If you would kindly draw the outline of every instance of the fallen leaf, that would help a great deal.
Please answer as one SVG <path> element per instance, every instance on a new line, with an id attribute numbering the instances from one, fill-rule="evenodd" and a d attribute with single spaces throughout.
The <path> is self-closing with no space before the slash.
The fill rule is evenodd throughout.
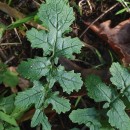
<path id="1" fill-rule="evenodd" d="M 124 65 L 124 66 L 128 66 L 130 63 L 130 19 L 128 19 L 120 23 L 116 26 L 112 28 L 111 27 L 111 20 L 108 20 L 100 24 L 99 26 L 95 25 L 91 25 L 90 28 L 92 30 L 101 38 L 106 41 L 113 50 L 118 56 L 121 61 Z M 90 23 L 88 22 L 84 22 L 88 27 Z"/>

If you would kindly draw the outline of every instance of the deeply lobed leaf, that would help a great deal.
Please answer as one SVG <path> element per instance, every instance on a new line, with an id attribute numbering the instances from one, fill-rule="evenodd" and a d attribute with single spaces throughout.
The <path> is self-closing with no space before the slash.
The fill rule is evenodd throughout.
<path id="1" fill-rule="evenodd" d="M 49 35 L 51 34 L 44 31 L 43 30 L 39 31 L 36 29 L 32 28 L 32 29 L 26 32 L 27 37 L 28 39 L 31 43 L 31 47 L 34 48 L 42 48 L 43 49 L 45 54 L 49 54 L 51 50 L 52 51 L 53 51 L 52 48 L 53 48 L 53 44 L 55 41 L 55 34 L 53 35 Z"/>
<path id="2" fill-rule="evenodd" d="M 77 38 L 72 38 L 69 37 L 65 38 L 59 38 L 58 37 L 57 42 L 55 46 L 55 54 L 54 52 L 55 57 L 64 57 L 68 58 L 73 59 L 73 53 L 78 53 L 76 54 L 80 53 L 80 52 L 82 45 L 81 41 Z"/>
<path id="3" fill-rule="evenodd" d="M 62 38 L 62 34 L 61 36 L 54 36 L 56 35 L 51 33 L 53 32 L 46 33 L 46 32 L 42 30 L 43 31 L 37 31 L 37 30 L 33 28 L 32 30 L 31 28 L 31 30 L 27 32 L 27 37 L 30 42 L 31 40 L 31 46 L 34 48 L 42 48 L 44 51 L 44 55 L 51 54 L 53 51 L 53 56 L 56 57 L 60 57 L 62 56 L 68 58 L 73 59 L 73 53 L 80 53 L 80 52 L 82 45 L 81 41 L 77 38 L 69 38 L 71 37 Z"/>

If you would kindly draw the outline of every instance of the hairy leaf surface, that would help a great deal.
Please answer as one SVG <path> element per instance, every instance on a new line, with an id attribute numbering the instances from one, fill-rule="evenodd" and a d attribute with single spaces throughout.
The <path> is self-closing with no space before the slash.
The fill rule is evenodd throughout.
<path id="1" fill-rule="evenodd" d="M 56 112 L 60 114 L 62 111 L 64 113 L 70 110 L 71 107 L 70 106 L 69 100 L 66 99 L 62 97 L 60 97 L 55 93 L 54 92 L 48 100 L 47 99 L 48 103 L 51 103 L 53 107 L 54 110 L 56 110 Z"/>
<path id="2" fill-rule="evenodd" d="M 31 126 L 34 127 L 37 125 L 42 124 L 42 130 L 51 130 L 51 126 L 49 122 L 48 123 L 48 118 L 46 116 L 41 110 L 37 109 L 34 115 L 33 116 L 31 123 Z"/>
<path id="3" fill-rule="evenodd" d="M 44 31 L 43 30 L 39 31 L 36 29 L 32 28 L 31 30 L 27 31 L 27 33 L 26 34 L 28 39 L 31 43 L 32 48 L 42 48 L 43 49 L 45 54 L 48 54 L 51 50 L 52 52 L 53 44 L 55 41 L 55 37 L 54 36 L 49 34 L 50 33 L 47 33 Z"/>
<path id="4" fill-rule="evenodd" d="M 37 30 L 33 28 L 32 30 L 31 28 L 31 30 L 27 32 L 27 37 L 31 42 L 31 46 L 34 48 L 42 48 L 44 51 L 44 55 L 51 54 L 49 53 L 53 52 L 53 56 L 55 57 L 59 57 L 63 56 L 67 58 L 73 59 L 73 53 L 80 53 L 80 52 L 82 45 L 81 41 L 77 38 L 73 38 L 73 39 L 69 37 L 63 38 L 58 36 L 54 37 L 53 34 L 47 33 L 46 32 L 42 30 L 43 31 L 37 31 Z"/>
<path id="5" fill-rule="evenodd" d="M 89 97 L 90 97 L 96 101 L 97 102 L 106 101 L 110 102 L 111 101 L 112 93 L 111 88 L 110 88 L 104 83 L 103 83 L 99 77 L 94 75 L 91 75 L 87 77 L 85 81 L 85 85 L 88 91 L 88 93 Z"/>
<path id="6" fill-rule="evenodd" d="M 42 84 L 41 84 L 37 81 L 35 81 L 34 84 L 33 88 L 30 88 L 30 89 L 23 92 L 19 92 L 17 97 L 16 98 L 15 105 L 20 108 L 26 108 L 31 105 L 34 104 L 35 104 L 35 107 L 38 108 L 41 106 L 44 100 L 45 92 L 45 90 Z"/>

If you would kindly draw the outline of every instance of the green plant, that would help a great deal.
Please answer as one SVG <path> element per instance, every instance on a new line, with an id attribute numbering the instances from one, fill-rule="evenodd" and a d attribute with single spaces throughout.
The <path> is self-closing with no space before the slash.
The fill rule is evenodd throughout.
<path id="1" fill-rule="evenodd" d="M 65 98 L 60 95 L 58 90 L 53 92 L 52 87 L 55 87 L 55 83 L 58 82 L 62 88 L 64 93 L 65 92 L 69 94 L 74 91 L 78 91 L 81 87 L 83 83 L 81 79 L 80 74 L 76 73 L 73 71 L 68 71 L 70 72 L 65 71 L 64 67 L 58 64 L 58 59 L 61 57 L 65 57 L 70 59 L 74 59 L 73 53 L 80 53 L 81 48 L 83 43 L 77 38 L 65 37 L 64 34 L 67 31 L 74 20 L 73 9 L 69 6 L 67 1 L 63 0 L 47 0 L 45 4 L 42 4 L 39 10 L 38 14 L 39 18 L 48 29 L 48 32 L 41 30 L 39 31 L 33 28 L 27 32 L 27 37 L 31 44 L 32 48 L 39 48 L 43 49 L 43 57 L 36 57 L 33 59 L 28 59 L 27 61 L 23 61 L 18 67 L 18 72 L 24 77 L 31 80 L 33 83 L 33 87 L 23 92 L 19 92 L 16 97 L 15 104 L 16 108 L 19 108 L 25 110 L 31 107 L 35 107 L 35 112 L 32 118 L 31 125 L 33 128 L 37 125 L 42 124 L 42 129 L 47 130 L 51 130 L 51 126 L 44 112 L 50 103 L 53 109 L 58 113 L 69 111 L 71 107 L 68 99 Z M 45 80 L 40 80 L 42 78 Z"/>
<path id="2" fill-rule="evenodd" d="M 85 81 L 85 85 L 88 92 L 88 96 L 93 99 L 94 99 L 95 102 L 101 103 L 102 102 L 103 107 L 98 110 L 95 109 L 97 108 L 89 108 L 73 110 L 71 114 L 70 115 L 70 119 L 75 123 L 84 124 L 90 128 L 90 130 L 113 130 L 117 128 L 117 129 L 122 130 L 129 130 L 130 126 L 130 119 L 126 112 L 124 111 L 127 110 L 129 108 L 130 96 L 130 74 L 127 69 L 123 67 L 118 63 L 113 63 L 110 69 L 110 72 L 112 76 L 109 80 L 113 83 L 112 84 L 108 86 L 104 83 L 101 80 L 98 76 L 92 75 L 86 78 Z"/>
<path id="3" fill-rule="evenodd" d="M 71 107 L 68 99 L 64 98 L 59 92 L 56 88 L 55 83 L 59 83 L 63 90 L 65 92 L 69 94 L 74 91 L 78 91 L 81 87 L 83 83 L 81 79 L 80 74 L 76 73 L 73 71 L 65 71 L 63 66 L 59 65 L 58 60 L 60 57 L 64 57 L 74 59 L 73 53 L 80 53 L 81 47 L 82 47 L 82 43 L 78 38 L 64 37 L 66 31 L 70 30 L 69 26 L 71 25 L 75 18 L 74 19 L 73 9 L 69 5 L 67 0 L 46 0 L 46 3 L 41 5 L 38 14 L 39 18 L 49 31 L 38 30 L 34 29 L 34 28 L 27 32 L 27 37 L 31 44 L 32 48 L 42 48 L 44 53 L 43 52 L 43 57 L 36 57 L 33 59 L 28 59 L 27 61 L 23 61 L 18 67 L 18 72 L 24 77 L 28 79 L 33 83 L 33 87 L 26 90 L 22 92 L 20 92 L 16 95 L 12 95 L 7 97 L 5 95 L 6 91 L 1 95 L 0 106 L 0 129 L 3 130 L 20 130 L 16 121 L 20 119 L 21 115 L 30 108 L 35 107 L 35 112 L 32 118 L 31 125 L 33 128 L 37 125 L 42 124 L 44 130 L 51 130 L 51 126 L 44 111 L 50 103 L 53 109 L 58 113 L 69 111 Z M 0 83 L 4 82 L 6 72 L 8 72 L 6 67 L 4 64 L 0 64 L 1 66 L 0 79 Z M 52 90 L 52 87 L 55 87 L 55 91 Z M 12 84 L 17 82 L 11 82 Z M 10 111 L 7 109 L 11 108 Z M 6 83 L 10 81 L 9 79 Z"/>

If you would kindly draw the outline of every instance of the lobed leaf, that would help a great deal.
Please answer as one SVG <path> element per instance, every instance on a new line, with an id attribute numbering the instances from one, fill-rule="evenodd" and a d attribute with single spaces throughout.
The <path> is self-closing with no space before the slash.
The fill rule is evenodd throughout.
<path id="1" fill-rule="evenodd" d="M 99 77 L 95 75 L 92 75 L 88 76 L 85 80 L 85 85 L 88 91 L 88 93 L 89 97 L 90 97 L 96 101 L 96 102 L 100 102 L 104 101 L 111 102 L 112 96 L 112 91 L 110 87 L 109 87 L 104 83 L 103 83 Z"/>
<path id="2" fill-rule="evenodd" d="M 71 38 L 69 37 L 63 38 L 60 36 L 54 36 L 56 35 L 51 33 L 53 32 L 46 33 L 46 32 L 42 30 L 43 31 L 37 31 L 37 30 L 33 28 L 32 30 L 31 28 L 31 30 L 27 32 L 27 37 L 30 42 L 31 42 L 31 46 L 34 48 L 42 48 L 44 51 L 44 55 L 51 54 L 49 53 L 53 52 L 54 57 L 59 57 L 64 56 L 64 57 L 73 59 L 73 53 L 80 53 L 80 52 L 82 45 L 81 41 L 77 38 Z"/>
<path id="3" fill-rule="evenodd" d="M 109 118 L 109 122 L 111 125 L 112 126 L 113 126 L 119 129 L 120 130 L 129 130 L 130 126 L 130 120 L 128 116 L 125 111 L 125 106 L 123 102 L 119 99 L 118 98 L 115 102 L 114 100 L 114 104 L 113 102 L 112 105 L 110 109 L 107 113 L 107 114 Z"/>
<path id="4" fill-rule="evenodd" d="M 56 111 L 59 115 L 62 111 L 64 113 L 70 110 L 71 107 L 69 106 L 72 105 L 68 102 L 70 101 L 62 97 L 57 97 L 59 96 L 55 93 L 54 92 L 48 100 L 47 98 L 47 102 L 52 104 L 54 110 L 56 110 Z"/>
<path id="5" fill-rule="evenodd" d="M 71 25 L 74 20 L 73 9 L 70 7 L 69 6 L 66 1 L 62 0 L 47 0 L 46 3 L 47 4 L 42 4 L 39 10 L 38 15 L 44 24 L 47 24 L 47 26 L 49 30 L 49 32 L 42 31 L 44 30 L 39 31 L 35 29 L 34 28 L 29 31 L 27 31 L 27 37 L 30 42 L 31 42 L 31 46 L 34 48 L 41 48 L 44 50 L 44 54 L 45 56 L 49 54 L 49 55 L 52 54 L 53 58 L 64 56 L 64 57 L 73 59 L 73 53 L 80 53 L 81 48 L 83 44 L 82 43 L 78 38 L 74 38 L 66 37 L 68 38 L 63 38 L 62 34 L 67 30 L 68 30 L 70 25 Z"/>
<path id="6" fill-rule="evenodd" d="M 68 37 L 64 38 L 59 38 L 58 37 L 57 42 L 55 46 L 55 54 L 54 52 L 55 57 L 64 57 L 68 58 L 73 59 L 73 53 L 78 53 L 76 54 L 80 53 L 80 52 L 82 45 L 81 41 L 77 38 L 73 38 Z"/>
<path id="7" fill-rule="evenodd" d="M 53 33 L 59 33 L 59 32 L 63 33 L 67 30 L 68 30 L 70 25 L 71 25 L 75 18 L 74 19 L 73 9 L 72 7 L 68 7 L 70 6 L 66 3 L 68 2 L 64 0 L 46 0 L 46 4 L 42 4 L 39 10 L 38 15 L 41 21 L 46 25 L 49 30 L 53 31 Z"/>
<path id="8" fill-rule="evenodd" d="M 28 61 L 22 61 L 22 62 L 18 67 L 18 72 L 24 77 L 28 79 L 34 80 L 38 80 L 39 79 L 43 76 L 47 75 L 47 74 L 49 71 L 50 65 L 50 61 L 46 58 L 36 57 L 38 58 L 32 59 L 28 59 Z"/>
<path id="9" fill-rule="evenodd" d="M 30 105 L 35 104 L 35 107 L 38 108 L 41 106 L 44 101 L 45 91 L 44 87 L 43 86 L 40 82 L 36 81 L 35 80 L 33 88 L 27 90 L 23 92 L 19 92 L 17 96 L 16 97 L 15 103 L 16 107 L 21 108 L 28 108 Z"/>
<path id="10" fill-rule="evenodd" d="M 28 39 L 31 43 L 31 47 L 34 48 L 42 48 L 43 49 L 45 54 L 49 54 L 50 52 L 51 50 L 52 52 L 53 45 L 55 41 L 55 34 L 53 35 L 49 35 L 52 33 L 47 33 L 44 31 L 43 30 L 39 31 L 36 29 L 32 28 L 32 29 L 26 32 L 27 37 Z"/>
<path id="11" fill-rule="evenodd" d="M 35 114 L 33 116 L 31 123 L 31 127 L 35 127 L 37 125 L 42 124 L 42 130 L 51 130 L 51 126 L 49 122 L 47 117 L 46 116 L 41 110 L 37 109 L 36 108 Z"/>
<path id="12" fill-rule="evenodd" d="M 63 91 L 68 93 L 69 94 L 75 90 L 76 91 L 80 90 L 83 84 L 83 82 L 82 81 L 79 73 L 74 73 L 74 71 L 70 71 L 68 72 L 64 70 L 64 67 L 60 66 L 57 68 L 57 72 L 56 70 L 54 77 L 59 83 L 63 89 Z"/>

